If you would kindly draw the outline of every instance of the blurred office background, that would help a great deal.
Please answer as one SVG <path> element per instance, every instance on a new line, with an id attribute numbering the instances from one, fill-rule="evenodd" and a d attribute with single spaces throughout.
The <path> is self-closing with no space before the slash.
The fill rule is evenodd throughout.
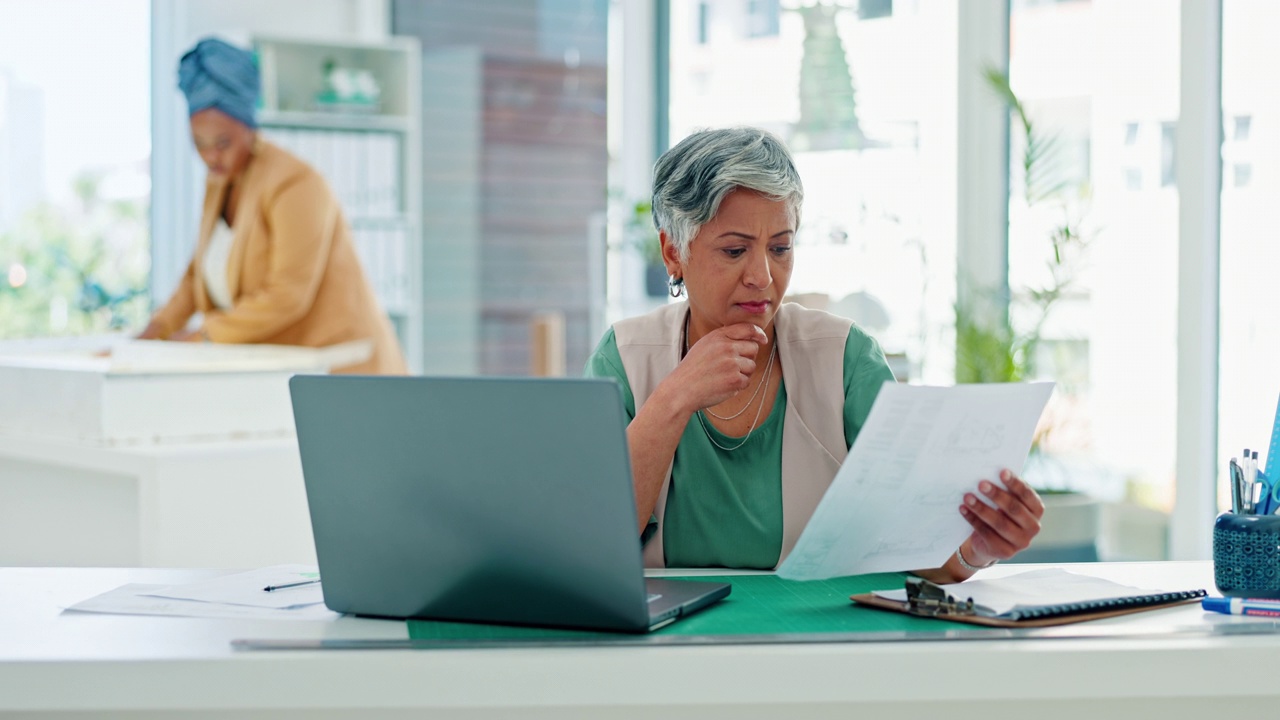
<path id="1" fill-rule="evenodd" d="M 265 110 L 264 132 L 317 165 L 342 197 L 371 277 L 417 372 L 459 374 L 576 373 L 608 324 L 668 301 L 650 269 L 644 211 L 651 164 L 658 154 L 700 127 L 751 124 L 778 132 L 794 150 L 808 191 L 791 292 L 797 301 L 851 316 L 880 338 L 901 380 L 938 384 L 981 379 L 1052 379 L 1059 383 L 1026 474 L 1041 488 L 1088 507 L 1058 530 L 1063 547 L 1105 559 L 1206 557 L 1209 524 L 1222 499 L 1214 488 L 1227 458 L 1246 445 L 1266 449 L 1280 386 L 1280 324 L 1266 320 L 1280 253 L 1267 207 L 1280 188 L 1280 98 L 1268 91 L 1280 5 L 1266 0 L 430 0 L 0 0 L 0 340 L 137 330 L 172 290 L 192 251 L 203 183 L 175 79 L 177 58 L 199 38 L 212 33 L 283 59 L 264 70 L 280 94 Z M 289 89 L 310 67 L 334 56 L 378 69 L 384 103 L 371 113 L 286 106 Z"/>

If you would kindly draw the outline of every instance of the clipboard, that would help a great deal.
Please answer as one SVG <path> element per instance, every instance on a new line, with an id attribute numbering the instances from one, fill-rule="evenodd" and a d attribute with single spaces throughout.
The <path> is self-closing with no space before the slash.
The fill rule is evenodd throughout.
<path id="1" fill-rule="evenodd" d="M 934 583 L 915 577 L 905 580 L 907 602 L 883 598 L 871 593 L 850 595 L 852 601 L 861 605 L 918 616 L 999 628 L 1032 628 L 1056 626 L 1120 616 L 1195 602 L 1208 595 L 1205 589 L 1131 596 L 1084 602 L 1039 606 L 1022 610 L 1012 614 L 994 616 L 986 613 L 971 598 L 959 600 Z"/>

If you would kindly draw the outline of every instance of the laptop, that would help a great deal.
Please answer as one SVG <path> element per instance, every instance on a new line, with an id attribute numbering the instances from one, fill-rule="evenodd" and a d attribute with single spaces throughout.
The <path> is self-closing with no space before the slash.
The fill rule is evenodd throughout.
<path id="1" fill-rule="evenodd" d="M 610 379 L 573 379 L 318 376 L 293 376 L 290 386 L 302 467 L 325 604 L 334 611 L 359 615 L 637 632 L 654 630 L 720 600 L 731 592 L 728 584 L 645 578 L 637 527 L 621 389 Z"/>

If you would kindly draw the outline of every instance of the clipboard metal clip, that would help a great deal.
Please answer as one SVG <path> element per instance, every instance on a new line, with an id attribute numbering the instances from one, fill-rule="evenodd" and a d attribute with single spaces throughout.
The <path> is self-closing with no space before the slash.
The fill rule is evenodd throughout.
<path id="1" fill-rule="evenodd" d="M 927 617 L 970 616 L 978 615 L 973 599 L 958 600 L 933 583 L 920 578 L 906 578 L 905 585 L 907 600 L 907 612 Z"/>

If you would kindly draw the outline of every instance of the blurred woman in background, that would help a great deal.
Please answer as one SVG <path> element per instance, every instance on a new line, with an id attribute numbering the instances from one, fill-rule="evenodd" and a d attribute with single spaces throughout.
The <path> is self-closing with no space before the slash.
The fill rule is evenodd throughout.
<path id="1" fill-rule="evenodd" d="M 208 171 L 204 204 L 195 254 L 172 297 L 153 317 L 139 338 L 236 343 L 264 343 L 318 347 L 358 340 L 370 340 L 373 352 L 366 361 L 334 371 L 357 373 L 402 374 L 407 370 L 395 335 L 362 270 L 341 207 L 323 178 L 309 165 L 258 136 L 254 112 L 259 93 L 259 75 L 251 53 L 214 38 L 204 39 L 180 59 L 179 86 L 187 98 L 193 142 Z M 204 316 L 199 328 L 185 327 L 196 311 Z"/>

